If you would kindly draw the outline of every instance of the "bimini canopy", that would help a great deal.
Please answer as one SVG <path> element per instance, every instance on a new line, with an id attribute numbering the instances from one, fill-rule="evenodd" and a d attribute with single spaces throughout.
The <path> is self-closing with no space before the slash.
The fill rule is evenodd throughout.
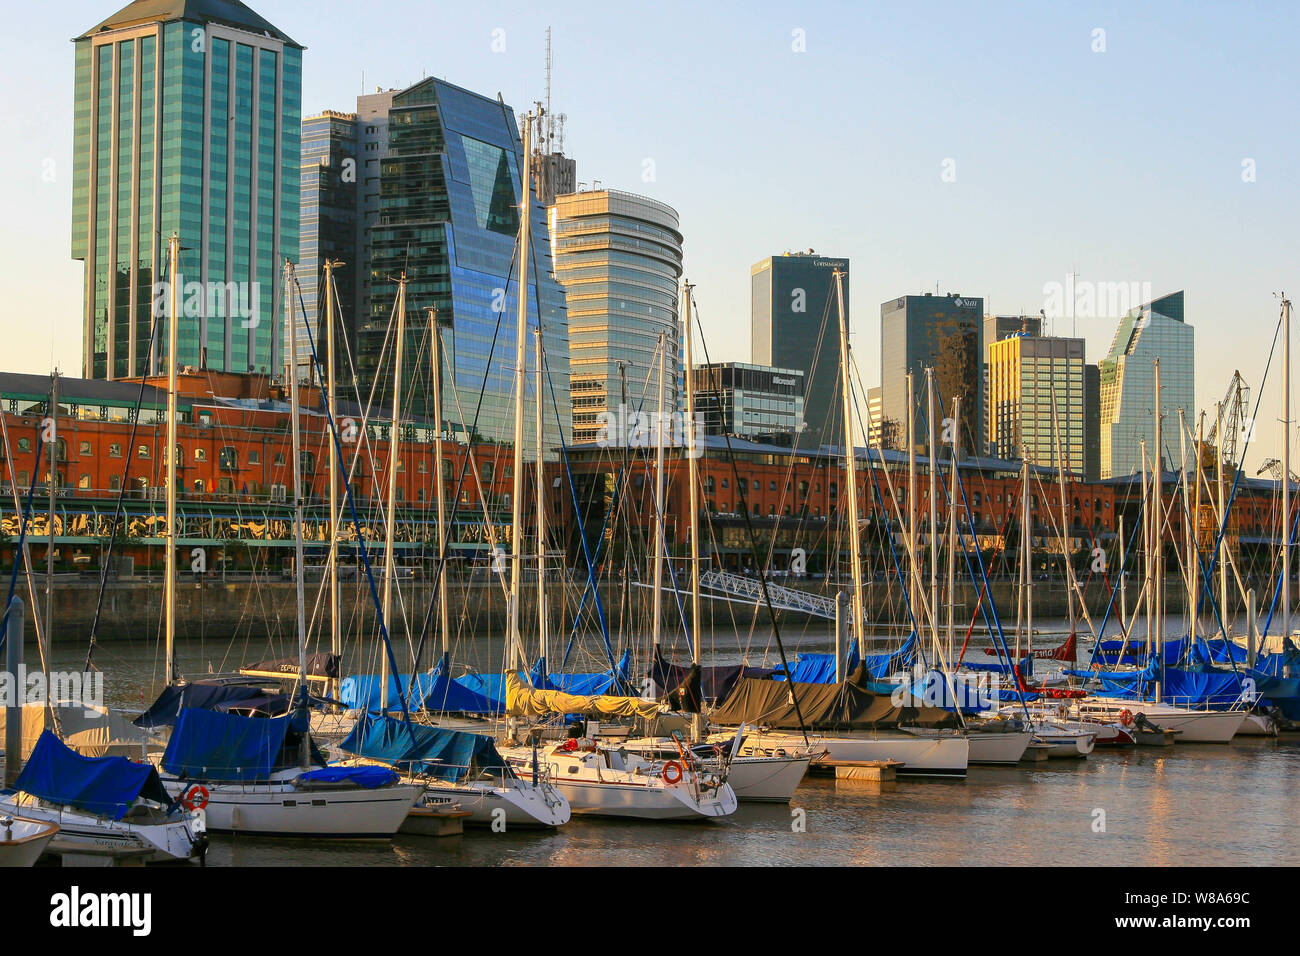
<path id="1" fill-rule="evenodd" d="M 153 767 L 133 762 L 121 756 L 87 757 L 73 752 L 48 730 L 42 733 L 28 761 L 15 782 L 16 789 L 53 803 L 68 805 L 119 821 L 137 800 L 142 797 L 166 805 L 172 802 Z"/>
<path id="2" fill-rule="evenodd" d="M 506 713 L 511 716 L 543 717 L 552 714 L 577 714 L 600 717 L 652 717 L 658 715 L 662 709 L 657 702 L 628 697 L 574 695 L 559 691 L 537 690 L 527 687 L 517 672 L 506 672 Z"/>
<path id="3" fill-rule="evenodd" d="M 163 768 L 175 775 L 217 781 L 251 781 L 267 779 L 273 770 L 289 764 L 285 756 L 286 744 L 293 750 L 301 729 L 294 726 L 298 714 L 270 718 L 250 717 L 191 708 L 180 713 L 162 760 Z M 320 762 L 318 755 L 313 752 L 313 759 Z"/>
<path id="4" fill-rule="evenodd" d="M 504 768 L 506 764 L 497 751 L 491 737 L 411 723 L 385 715 L 362 714 L 348 735 L 339 745 L 341 750 L 360 756 L 382 761 L 412 772 L 427 774 L 445 780 L 458 781 L 466 777 L 472 769 Z"/>
<path id="5" fill-rule="evenodd" d="M 868 677 L 861 666 L 851 679 L 835 684 L 815 684 L 781 681 L 741 679 L 725 702 L 709 716 L 713 723 L 728 726 L 746 724 L 784 730 L 798 730 L 800 714 L 807 729 L 819 731 L 846 731 L 888 729 L 904 725 L 927 727 L 956 727 L 958 719 L 954 713 L 935 707 L 896 706 L 888 694 L 877 694 L 862 686 Z M 794 705 L 797 698 L 798 714 Z"/>

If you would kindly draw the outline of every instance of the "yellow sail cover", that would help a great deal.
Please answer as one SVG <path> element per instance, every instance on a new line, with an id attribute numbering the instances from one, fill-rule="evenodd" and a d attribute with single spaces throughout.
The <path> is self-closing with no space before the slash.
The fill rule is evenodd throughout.
<path id="1" fill-rule="evenodd" d="M 657 702 L 630 697 L 574 695 L 558 691 L 536 690 L 526 685 L 517 672 L 507 672 L 505 676 L 507 715 L 522 717 L 541 717 L 551 714 L 583 714 L 589 716 L 614 717 L 653 717 L 660 713 L 662 708 Z"/>

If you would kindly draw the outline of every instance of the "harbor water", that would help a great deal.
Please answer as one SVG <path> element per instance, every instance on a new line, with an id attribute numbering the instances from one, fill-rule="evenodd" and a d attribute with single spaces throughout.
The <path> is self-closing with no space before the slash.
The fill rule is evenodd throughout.
<path id="1" fill-rule="evenodd" d="M 1085 760 L 1054 760 L 1011 767 L 972 767 L 966 781 L 905 781 L 877 784 L 809 776 L 790 805 L 742 804 L 736 815 L 711 822 L 647 824 L 579 818 L 557 831 L 494 832 L 472 829 L 450 838 L 399 837 L 390 843 L 303 841 L 214 835 L 208 865 L 402 865 L 627 865 L 632 850 L 638 865 L 1096 865 L 1300 865 L 1300 842 L 1293 837 L 1300 822 L 1300 736 L 1238 739 L 1228 745 L 1179 744 L 1170 748 L 1099 749 Z M 150 704 L 161 687 L 162 657 L 158 641 L 115 641 L 96 648 L 95 662 L 104 672 L 105 703 L 137 711 Z M 182 643 L 176 653 L 181 672 L 192 677 L 273 656 L 293 656 L 290 648 L 267 648 L 265 639 Z M 756 661 L 754 636 L 742 632 L 713 635 L 709 662 Z M 810 628 L 786 634 L 789 653 L 831 650 L 825 629 Z M 485 670 L 499 657 L 499 642 L 483 638 L 458 651 L 456 659 L 474 657 Z M 80 670 L 86 652 L 67 643 L 53 652 L 54 668 Z M 29 668 L 38 660 L 34 644 L 27 645 Z M 345 659 L 344 674 L 354 672 L 358 663 Z"/>

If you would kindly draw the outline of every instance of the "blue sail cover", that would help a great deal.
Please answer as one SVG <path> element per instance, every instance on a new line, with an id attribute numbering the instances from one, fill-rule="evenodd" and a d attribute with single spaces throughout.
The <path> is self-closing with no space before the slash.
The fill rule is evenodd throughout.
<path id="1" fill-rule="evenodd" d="M 534 687 L 539 687 L 538 680 L 544 676 L 551 687 L 572 694 L 589 696 L 611 694 L 616 696 L 624 694 L 630 680 L 631 654 L 629 650 L 625 650 L 613 669 L 595 673 L 562 674 L 546 671 L 544 660 L 539 660 L 535 665 L 532 672 Z"/>
<path id="2" fill-rule="evenodd" d="M 913 634 L 897 651 L 860 655 L 856 640 L 849 643 L 844 670 L 846 674 L 854 671 L 862 664 L 870 676 L 877 679 L 889 677 L 909 668 L 914 660 L 915 638 Z M 835 654 L 799 654 L 794 667 L 794 682 L 799 683 L 811 683 L 828 684 L 835 683 Z M 784 674 L 773 675 L 775 680 L 785 680 Z"/>
<path id="3" fill-rule="evenodd" d="M 1242 694 L 1242 680 L 1235 672 L 1206 670 L 1196 671 L 1167 668 L 1163 678 L 1162 698 L 1169 703 L 1182 706 L 1207 706 L 1212 709 L 1226 709 L 1239 702 Z"/>
<path id="4" fill-rule="evenodd" d="M 1094 658 L 1100 663 L 1112 665 L 1141 663 L 1146 661 L 1148 657 L 1144 640 L 1130 639 L 1127 643 L 1128 651 L 1120 656 L 1125 646 L 1125 641 L 1121 639 L 1101 641 Z M 1187 637 L 1164 642 L 1163 648 L 1165 665 L 1170 666 L 1179 662 L 1188 651 L 1190 642 Z"/>
<path id="5" fill-rule="evenodd" d="M 506 767 L 490 737 L 406 722 L 386 715 L 365 714 L 358 719 L 350 733 L 339 745 L 341 750 L 360 756 L 393 764 L 412 771 L 451 781 L 459 781 L 467 775 L 472 764 L 480 768 Z"/>
<path id="6" fill-rule="evenodd" d="M 54 803 L 71 806 L 119 821 L 140 797 L 168 805 L 172 802 L 153 767 L 133 762 L 120 756 L 94 758 L 83 756 L 70 749 L 49 730 L 44 730 L 39 738 L 27 763 L 16 780 L 15 789 Z"/>
<path id="7" fill-rule="evenodd" d="M 153 728 L 173 725 L 182 710 L 192 708 L 213 709 L 220 705 L 228 705 L 241 701 L 251 701 L 265 696 L 265 690 L 255 684 L 223 684 L 192 681 L 185 684 L 168 686 L 148 709 L 133 721 L 136 726 L 144 728 Z"/>
<path id="8" fill-rule="evenodd" d="M 1087 679 L 1095 679 L 1101 683 L 1103 689 L 1099 692 L 1099 696 L 1116 697 L 1128 699 L 1143 697 L 1155 678 L 1156 668 L 1154 659 L 1140 671 L 1120 671 L 1064 670 L 1065 675 Z"/>
<path id="9" fill-rule="evenodd" d="M 255 718 L 190 708 L 182 711 L 170 738 L 162 762 L 163 767 L 172 774 L 217 781 L 246 781 L 265 780 L 278 765 L 291 724 L 292 717 Z"/>
<path id="10" fill-rule="evenodd" d="M 301 774 L 297 779 L 310 783 L 339 784 L 348 783 L 366 789 L 374 789 L 398 783 L 399 777 L 397 773 L 387 768 L 371 766 L 329 766 L 311 770 Z"/>
<path id="11" fill-rule="evenodd" d="M 873 677 L 883 678 L 907 669 L 911 667 L 915 659 L 916 636 L 913 632 L 898 650 L 891 652 L 862 655 L 861 663 Z"/>

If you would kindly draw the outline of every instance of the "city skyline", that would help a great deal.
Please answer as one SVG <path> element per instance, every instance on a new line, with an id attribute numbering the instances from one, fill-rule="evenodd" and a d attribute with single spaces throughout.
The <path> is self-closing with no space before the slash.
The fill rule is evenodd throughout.
<path id="1" fill-rule="evenodd" d="M 1281 48 L 1286 9 L 1269 24 L 1229 10 L 1175 8 L 945 12 L 952 29 L 936 36 L 907 8 L 858 11 L 756 9 L 739 19 L 717 11 L 691 11 L 692 32 L 683 35 L 670 15 L 641 25 L 635 50 L 613 42 L 630 13 L 576 7 L 559 16 L 503 7 L 451 12 L 431 44 L 416 31 L 377 30 L 372 11 L 337 10 L 325 21 L 304 3 L 263 3 L 256 11 L 305 45 L 303 115 L 349 103 L 361 89 L 400 87 L 429 72 L 471 89 L 497 91 L 518 110 L 543 95 L 545 26 L 554 25 L 556 108 L 569 115 L 565 152 L 578 160 L 582 181 L 649 195 L 677 207 L 687 239 L 686 274 L 695 284 L 713 361 L 747 360 L 748 266 L 775 249 L 816 247 L 859 263 L 850 304 L 856 361 L 868 385 L 879 365 L 877 303 L 928 289 L 982 296 L 988 314 L 1048 310 L 1050 334 L 1083 336 L 1089 363 L 1100 361 L 1123 314 L 1152 295 L 1117 301 L 1114 291 L 1186 289 L 1190 323 L 1198 328 L 1196 406 L 1210 409 L 1237 367 L 1260 399 L 1257 442 L 1246 459 L 1249 468 L 1277 451 L 1278 376 L 1258 389 L 1278 307 L 1274 293 L 1289 284 L 1284 210 L 1296 206 L 1297 187 L 1281 166 L 1296 134 L 1274 120 L 1253 91 L 1294 83 L 1295 70 Z M 49 331 L 17 344 L 10 361 L 16 371 L 46 372 L 52 359 L 69 374 L 80 367 L 79 265 L 67 257 L 71 202 L 72 44 L 26 11 L 17 11 L 17 29 L 31 40 L 11 61 L 4 120 L 21 149 L 7 154 L 0 169 L 17 185 L 11 209 L 31 227 L 7 236 L 1 289 L 17 311 L 52 315 Z M 1216 36 L 1211 69 L 1187 76 L 1175 66 L 1207 34 Z M 100 22 L 113 5 L 69 4 L 73 24 Z M 420 15 L 414 4 L 384 3 L 385 25 Z M 643 84 L 642 60 L 672 64 L 662 84 Z M 826 105 L 811 95 L 841 89 L 848 107 Z M 1072 282 L 1085 291 L 1071 310 L 1062 291 Z M 1015 70 L 992 66 L 1011 51 L 1019 58 Z M 907 136 L 880 138 L 899 123 L 911 123 Z M 906 80 L 907 95 L 877 96 Z M 1208 149 L 1198 130 L 1218 130 Z M 937 222 L 966 224 L 936 231 Z"/>

